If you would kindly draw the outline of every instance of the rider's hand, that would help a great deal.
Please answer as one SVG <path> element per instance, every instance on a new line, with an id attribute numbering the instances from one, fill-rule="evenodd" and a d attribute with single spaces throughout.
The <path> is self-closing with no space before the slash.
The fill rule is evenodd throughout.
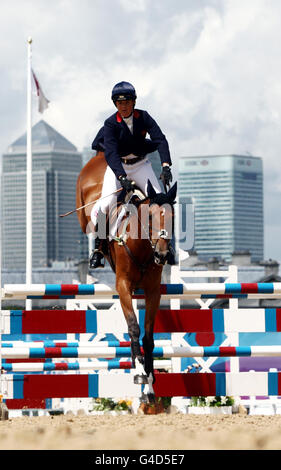
<path id="1" fill-rule="evenodd" d="M 172 174 L 169 166 L 164 166 L 162 167 L 162 171 L 160 177 L 164 185 L 169 185 L 172 181 Z"/>
<path id="2" fill-rule="evenodd" d="M 136 185 L 136 183 L 134 181 L 130 180 L 125 176 L 123 175 L 124 176 L 120 176 L 119 179 L 120 182 L 122 187 L 126 190 L 127 193 L 134 190 Z"/>

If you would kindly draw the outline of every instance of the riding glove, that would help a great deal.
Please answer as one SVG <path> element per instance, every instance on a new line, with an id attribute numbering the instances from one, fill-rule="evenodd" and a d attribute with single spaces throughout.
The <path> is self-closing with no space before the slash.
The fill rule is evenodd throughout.
<path id="1" fill-rule="evenodd" d="M 172 180 L 172 174 L 169 166 L 163 166 L 162 169 L 162 171 L 160 175 L 160 179 L 161 179 L 164 185 L 169 185 Z"/>
<path id="2" fill-rule="evenodd" d="M 130 180 L 125 176 L 124 175 L 119 177 L 119 182 L 120 180 L 121 185 L 126 191 L 127 192 L 133 191 L 135 188 L 136 183 L 134 181 Z"/>

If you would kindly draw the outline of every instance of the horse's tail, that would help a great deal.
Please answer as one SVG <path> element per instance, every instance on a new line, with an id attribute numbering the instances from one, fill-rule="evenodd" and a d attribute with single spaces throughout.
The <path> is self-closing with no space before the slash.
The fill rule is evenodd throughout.
<path id="1" fill-rule="evenodd" d="M 80 174 L 77 179 L 76 188 L 76 208 L 78 208 L 84 205 L 85 205 L 83 197 L 83 195 L 81 187 L 81 174 Z M 77 216 L 82 230 L 85 234 L 86 232 L 87 227 L 88 223 L 88 220 L 86 216 L 84 208 L 80 210 L 76 211 Z"/>

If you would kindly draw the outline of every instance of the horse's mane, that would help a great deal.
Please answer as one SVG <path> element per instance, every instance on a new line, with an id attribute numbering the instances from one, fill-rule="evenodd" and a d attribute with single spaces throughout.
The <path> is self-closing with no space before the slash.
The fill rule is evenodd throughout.
<path id="1" fill-rule="evenodd" d="M 159 206 L 161 206 L 165 204 L 174 204 L 174 200 L 172 203 L 170 198 L 167 194 L 163 193 L 157 193 L 155 196 L 149 199 L 151 205 L 152 204 L 156 204 Z"/>

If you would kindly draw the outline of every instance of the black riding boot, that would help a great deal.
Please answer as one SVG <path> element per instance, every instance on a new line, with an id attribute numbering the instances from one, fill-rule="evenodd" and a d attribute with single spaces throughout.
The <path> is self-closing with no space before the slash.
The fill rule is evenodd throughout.
<path id="1" fill-rule="evenodd" d="M 169 243 L 168 248 L 167 264 L 171 265 L 175 265 L 175 254 L 176 254 L 174 249 L 171 243 Z"/>
<path id="2" fill-rule="evenodd" d="M 101 252 L 102 246 L 102 240 L 99 239 L 99 237 L 96 237 L 95 242 L 95 248 L 90 258 L 89 263 L 89 267 L 93 269 L 101 267 L 103 268 L 104 267 L 104 263 L 102 263 L 102 261 L 104 258 L 102 251 Z"/>

